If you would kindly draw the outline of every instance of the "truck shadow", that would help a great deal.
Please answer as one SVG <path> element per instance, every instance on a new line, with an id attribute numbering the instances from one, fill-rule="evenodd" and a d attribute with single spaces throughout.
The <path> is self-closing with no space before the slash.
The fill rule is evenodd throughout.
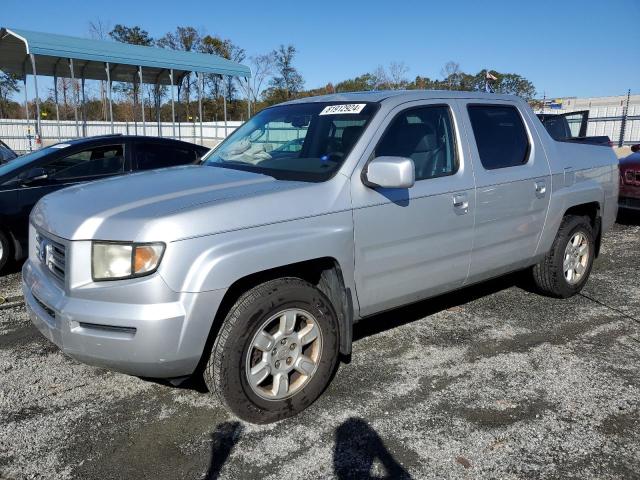
<path id="1" fill-rule="evenodd" d="M 420 301 L 406 306 L 400 307 L 366 318 L 366 321 L 359 322 L 354 325 L 353 340 L 355 341 L 407 324 L 448 309 L 466 304 L 475 300 L 515 286 L 530 292 L 534 291 L 533 283 L 523 271 L 516 272 L 491 280 L 435 297 Z"/>
<path id="2" fill-rule="evenodd" d="M 529 276 L 520 271 L 436 297 L 431 298 L 409 305 L 393 309 L 383 313 L 367 317 L 365 321 L 356 323 L 353 328 L 353 342 L 416 321 L 444 310 L 463 305 L 472 301 L 515 286 L 527 291 L 533 292 L 534 288 Z M 175 388 L 191 390 L 202 393 L 209 392 L 200 373 L 196 373 L 188 378 L 172 383 L 165 379 L 143 378 L 148 381 Z M 341 359 L 346 363 L 350 363 L 350 356 L 346 356 Z"/>

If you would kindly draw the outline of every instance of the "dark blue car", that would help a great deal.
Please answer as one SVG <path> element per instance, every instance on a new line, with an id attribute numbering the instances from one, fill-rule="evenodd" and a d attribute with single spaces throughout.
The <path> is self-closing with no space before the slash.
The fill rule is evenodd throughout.
<path id="1" fill-rule="evenodd" d="M 208 148 L 176 140 L 150 137 L 112 135 L 77 140 L 56 144 L 17 158 L 6 164 L 0 164 L 0 273 L 10 259 L 19 260 L 27 256 L 28 219 L 31 209 L 44 195 L 71 185 L 138 171 L 198 163 Z"/>

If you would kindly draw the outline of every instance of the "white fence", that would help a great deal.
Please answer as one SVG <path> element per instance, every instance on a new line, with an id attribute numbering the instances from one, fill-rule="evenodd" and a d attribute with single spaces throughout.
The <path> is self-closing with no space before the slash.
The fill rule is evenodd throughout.
<path id="1" fill-rule="evenodd" d="M 113 132 L 128 135 L 137 135 L 160 136 L 179 139 L 212 147 L 218 143 L 243 123 L 238 121 L 228 121 L 225 128 L 225 122 L 202 122 L 202 143 L 199 123 L 180 123 L 162 122 L 159 129 L 157 123 L 146 122 L 144 129 L 141 122 L 114 122 Z M 78 122 L 77 127 L 75 121 L 68 121 L 42 120 L 42 141 L 45 146 L 61 141 L 87 136 L 106 135 L 112 133 L 110 122 L 94 121 L 86 122 L 86 136 L 82 122 Z M 0 138 L 18 153 L 27 152 L 36 147 L 34 141 L 35 125 L 34 121 L 7 119 L 0 119 Z"/>

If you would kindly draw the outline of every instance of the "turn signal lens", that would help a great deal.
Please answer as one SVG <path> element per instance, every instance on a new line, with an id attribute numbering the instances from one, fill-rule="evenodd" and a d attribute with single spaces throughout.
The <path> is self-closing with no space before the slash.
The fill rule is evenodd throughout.
<path id="1" fill-rule="evenodd" d="M 148 244 L 150 245 L 135 246 L 134 263 L 134 274 L 137 275 L 148 273 L 156 269 L 164 249 L 164 244 Z"/>

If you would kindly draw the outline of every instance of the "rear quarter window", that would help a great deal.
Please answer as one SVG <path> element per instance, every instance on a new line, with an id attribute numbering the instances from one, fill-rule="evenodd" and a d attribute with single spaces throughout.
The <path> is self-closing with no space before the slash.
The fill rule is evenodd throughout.
<path id="1" fill-rule="evenodd" d="M 523 165 L 527 163 L 530 149 L 529 139 L 523 121 L 516 107 L 505 105 L 468 105 L 468 111 L 481 163 L 485 169 L 490 170 Z"/>

